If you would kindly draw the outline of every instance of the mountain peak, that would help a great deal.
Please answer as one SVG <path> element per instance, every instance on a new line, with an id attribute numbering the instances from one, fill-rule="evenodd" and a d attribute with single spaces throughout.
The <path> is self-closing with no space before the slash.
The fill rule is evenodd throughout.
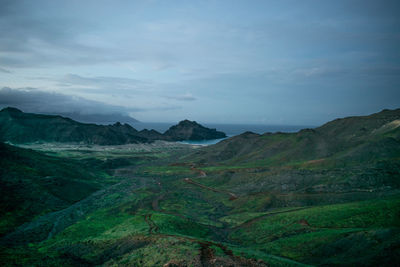
<path id="1" fill-rule="evenodd" d="M 191 121 L 187 119 L 181 121 L 177 124 L 180 125 L 201 125 L 199 124 L 195 121 Z"/>
<path id="2" fill-rule="evenodd" d="M 0 112 L 4 112 L 15 113 L 22 113 L 22 111 L 16 108 L 12 107 L 5 107 L 7 108 L 3 108 Z"/>
<path id="3" fill-rule="evenodd" d="M 150 142 L 156 140 L 176 141 L 189 140 L 204 140 L 217 139 L 226 137 L 225 133 L 216 131 L 216 129 L 210 129 L 203 126 L 194 121 L 184 120 L 169 129 L 166 133 L 162 134 L 154 130 L 146 130 L 138 131 L 128 124 L 117 121 L 116 123 L 108 125 L 101 125 L 81 123 L 68 118 L 59 116 L 29 113 L 25 113 L 15 108 L 7 107 L 0 111 L 0 141 L 9 141 L 15 143 L 26 143 L 39 141 L 50 142 L 76 142 L 103 145 L 116 145 L 132 143 L 141 143 Z"/>
<path id="4" fill-rule="evenodd" d="M 169 140 L 204 140 L 217 139 L 226 137 L 225 133 L 217 131 L 216 129 L 211 129 L 203 126 L 199 124 L 195 121 L 191 121 L 186 119 L 178 123 L 178 124 L 171 127 L 163 134 Z"/>

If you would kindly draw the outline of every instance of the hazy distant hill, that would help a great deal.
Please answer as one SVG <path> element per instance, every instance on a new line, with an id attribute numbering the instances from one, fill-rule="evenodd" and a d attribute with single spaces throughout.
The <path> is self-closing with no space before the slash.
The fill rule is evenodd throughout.
<path id="1" fill-rule="evenodd" d="M 400 259 L 400 110 L 386 110 L 372 115 L 337 119 L 315 129 L 305 129 L 295 133 L 256 134 L 249 132 L 227 139 L 215 145 L 202 148 L 168 149 L 157 144 L 139 145 L 136 151 L 124 146 L 111 149 L 98 146 L 80 149 L 48 149 L 48 145 L 41 145 L 48 157 L 42 153 L 0 144 L 1 207 L 0 212 L 0 238 L 1 262 L 7 266 L 174 266 L 305 266 L 396 266 Z M 198 126 L 193 122 L 184 121 L 167 132 L 176 138 L 190 138 Z M 155 138 L 165 138 L 161 133 L 146 130 L 136 133 Z M 122 134 L 133 131 L 128 127 L 118 123 L 112 126 Z"/>
<path id="2" fill-rule="evenodd" d="M 128 123 L 126 124 L 131 124 L 139 122 L 138 120 L 129 116 L 121 114 L 85 114 L 79 113 L 73 112 L 75 113 L 60 113 L 56 115 L 58 115 L 72 119 L 79 122 L 85 123 L 104 124 L 102 125 L 114 124 L 115 122 L 119 122 L 123 124 Z"/>
<path id="3" fill-rule="evenodd" d="M 117 123 L 113 125 L 106 126 L 102 125 L 80 123 L 65 117 L 49 115 L 26 113 L 14 108 L 5 108 L 0 113 L 0 141 L 9 141 L 15 143 L 23 143 L 40 141 L 53 142 L 78 142 L 92 144 L 111 145 L 148 142 L 149 140 L 143 137 L 137 135 L 137 131 L 129 125 Z"/>
<path id="4" fill-rule="evenodd" d="M 337 158 L 345 159 L 350 157 L 354 160 L 359 157 L 377 158 L 382 156 L 382 153 L 387 156 L 392 156 L 392 153 L 400 153 L 400 109 L 394 110 L 384 110 L 378 113 L 367 116 L 350 117 L 341 119 L 337 119 L 327 123 L 320 127 L 313 129 L 304 129 L 296 133 L 266 133 L 261 135 L 249 132 L 225 140 L 213 146 L 209 147 L 197 152 L 195 158 L 204 162 L 228 162 L 243 163 L 247 162 L 267 159 L 276 163 L 285 163 L 295 160 L 317 160 L 324 161 L 324 159 L 336 155 Z"/>
<path id="5" fill-rule="evenodd" d="M 45 142 L 73 142 L 90 144 L 109 145 L 116 145 L 132 143 L 143 143 L 158 140 L 176 141 L 185 140 L 204 140 L 225 137 L 224 133 L 218 132 L 214 129 L 209 129 L 198 124 L 187 120 L 181 122 L 176 126 L 172 126 L 164 135 L 154 130 L 146 130 L 138 131 L 129 125 L 118 122 L 111 125 L 101 125 L 81 123 L 65 117 L 60 116 L 25 113 L 15 108 L 8 107 L 0 111 L 0 141 L 8 141 L 14 143 Z"/>
<path id="6" fill-rule="evenodd" d="M 400 189 L 400 118 L 400 109 L 383 111 L 369 116 L 351 117 L 335 120 L 315 129 L 305 129 L 295 133 L 266 133 L 261 135 L 248 132 L 225 140 L 215 145 L 198 150 L 191 155 L 184 158 L 185 161 L 197 162 L 200 166 L 232 170 L 225 175 L 236 178 L 228 181 L 224 186 L 233 186 L 241 191 L 245 182 L 248 191 L 256 191 L 265 190 L 279 192 L 313 192 L 317 193 L 363 191 L 377 192 L 395 189 Z M 308 199 L 299 195 L 295 200 L 304 203 Z M 249 176 L 246 169 L 254 169 L 258 172 Z M 335 202 L 340 198 L 336 196 Z"/>
<path id="7" fill-rule="evenodd" d="M 194 121 L 185 120 L 180 122 L 176 125 L 169 128 L 164 134 L 165 138 L 168 140 L 175 140 L 179 141 L 186 140 L 200 140 L 217 139 L 226 137 L 225 133 L 217 131 L 216 129 L 210 129 L 202 126 Z"/>

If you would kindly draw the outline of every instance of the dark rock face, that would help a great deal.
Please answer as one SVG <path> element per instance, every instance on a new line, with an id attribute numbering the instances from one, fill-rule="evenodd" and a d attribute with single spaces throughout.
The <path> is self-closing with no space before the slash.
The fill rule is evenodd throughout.
<path id="1" fill-rule="evenodd" d="M 15 114 L 19 113 L 23 113 L 22 111 L 16 108 L 12 107 L 8 107 L 3 109 L 2 108 L 1 112 L 9 113 L 13 113 Z"/>
<path id="2" fill-rule="evenodd" d="M 127 124 L 123 124 L 117 123 L 113 125 L 101 125 L 80 123 L 65 117 L 50 115 L 46 115 L 26 113 L 14 108 L 6 108 L 0 111 L 0 141 L 9 141 L 15 143 L 25 143 L 41 141 L 48 142 L 72 142 L 103 145 L 117 145 L 131 143 L 138 143 L 149 142 L 149 139 L 138 135 L 138 131 Z"/>
<path id="3" fill-rule="evenodd" d="M 128 124 L 122 124 L 118 122 L 112 125 L 101 125 L 81 123 L 65 117 L 60 116 L 25 113 L 15 108 L 8 107 L 0 111 L 0 141 L 9 141 L 13 143 L 46 142 L 68 142 L 104 145 L 118 145 L 132 143 L 142 143 L 151 142 L 155 140 L 177 141 L 186 140 L 205 140 L 216 139 L 226 137 L 224 133 L 204 127 L 194 122 L 186 120 L 181 122 L 177 125 L 173 126 L 163 134 L 153 130 L 146 130 L 138 131 Z"/>
<path id="4" fill-rule="evenodd" d="M 164 135 L 155 130 L 151 129 L 152 130 L 144 129 L 140 131 L 139 130 L 138 135 L 151 140 L 165 140 Z"/>
<path id="5" fill-rule="evenodd" d="M 226 134 L 218 131 L 214 129 L 207 128 L 201 125 L 194 121 L 185 120 L 178 123 L 180 124 L 170 127 L 164 134 L 165 140 L 174 140 L 178 141 L 187 140 L 206 140 L 217 139 L 226 137 Z"/>

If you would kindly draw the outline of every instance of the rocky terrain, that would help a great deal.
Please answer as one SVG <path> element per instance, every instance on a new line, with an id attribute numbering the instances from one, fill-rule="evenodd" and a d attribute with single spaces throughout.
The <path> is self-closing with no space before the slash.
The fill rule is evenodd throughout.
<path id="1" fill-rule="evenodd" d="M 218 132 L 214 129 L 209 129 L 198 124 L 187 120 L 181 122 L 177 125 L 172 127 L 163 134 L 153 130 L 146 130 L 138 131 L 128 124 L 122 124 L 118 122 L 111 125 L 101 125 L 81 123 L 65 117 L 59 116 L 25 113 L 15 108 L 4 108 L 0 113 L 0 141 L 7 141 L 15 144 L 38 142 L 63 142 L 104 145 L 116 145 L 142 143 L 152 142 L 156 140 L 178 141 L 185 140 L 207 140 L 226 137 L 224 133 Z"/>
<path id="2" fill-rule="evenodd" d="M 176 125 L 169 128 L 164 134 L 165 140 L 174 140 L 178 141 L 189 140 L 203 140 L 216 139 L 225 138 L 226 134 L 215 129 L 210 129 L 203 126 L 199 124 L 194 121 L 185 120 L 180 122 Z"/>
<path id="3" fill-rule="evenodd" d="M 96 266 L 356 266 L 397 266 L 400 260 L 400 110 L 386 110 L 367 116 L 338 119 L 314 129 L 305 129 L 296 133 L 266 133 L 261 135 L 247 132 L 207 147 L 200 147 L 162 141 L 115 146 L 49 143 L 24 144 L 22 148 L 4 144 L 0 146 L 1 209 L 0 224 L 0 262 L 6 266 Z"/>

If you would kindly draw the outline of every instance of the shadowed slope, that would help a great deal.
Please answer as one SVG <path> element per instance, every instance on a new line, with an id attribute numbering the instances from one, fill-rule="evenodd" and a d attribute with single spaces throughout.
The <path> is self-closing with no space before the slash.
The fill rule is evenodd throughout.
<path id="1" fill-rule="evenodd" d="M 171 127 L 164 133 L 164 137 L 168 140 L 175 140 L 179 141 L 186 140 L 204 140 L 217 139 L 226 137 L 225 133 L 217 131 L 216 129 L 210 129 L 203 126 L 195 122 L 196 121 L 183 120 L 176 125 Z"/>
<path id="2" fill-rule="evenodd" d="M 0 140 L 5 141 L 9 141 L 15 143 L 24 143 L 40 141 L 49 142 L 73 142 L 104 145 L 110 145 L 147 142 L 149 140 L 137 134 L 137 130 L 126 124 L 123 125 L 119 123 L 107 126 L 101 125 L 79 123 L 70 119 L 59 116 L 45 115 L 26 113 L 14 108 L 5 108 L 0 113 Z"/>
<path id="3" fill-rule="evenodd" d="M 102 145 L 114 145 L 142 143 L 151 142 L 155 140 L 180 141 L 183 140 L 207 140 L 227 137 L 224 133 L 204 127 L 201 125 L 188 120 L 182 121 L 177 125 L 173 126 L 163 134 L 153 130 L 146 130 L 138 131 L 127 124 L 122 124 L 118 122 L 112 125 L 101 125 L 81 123 L 68 118 L 59 116 L 25 113 L 15 108 L 8 107 L 0 111 L 0 141 L 7 141 L 18 144 L 22 143 L 39 142 L 67 142 Z"/>
<path id="4" fill-rule="evenodd" d="M 262 135 L 247 133 L 226 140 L 216 145 L 187 152 L 158 150 L 154 155 L 142 151 L 142 160 L 130 161 L 131 153 L 115 153 L 114 158 L 129 163 L 115 166 L 120 182 L 100 190 L 62 210 L 51 212 L 36 218 L 0 239 L 3 261 L 10 265 L 37 265 L 172 266 L 275 266 L 336 265 L 391 266 L 400 260 L 399 202 L 400 198 L 400 160 L 398 111 L 386 111 L 370 116 L 348 118 L 334 121 L 315 129 L 308 129 L 292 134 L 279 133 Z M 80 158 L 110 158 L 108 147 L 102 152 L 81 151 Z"/>
<path id="5" fill-rule="evenodd" d="M 31 150 L 23 149 L 0 143 L 0 236 L 19 225 L 30 220 L 36 216 L 47 212 L 65 208 L 74 203 L 86 197 L 109 182 L 105 173 L 92 167 L 90 169 L 77 161 L 52 157 Z"/>
<path id="6" fill-rule="evenodd" d="M 215 145 L 200 149 L 187 156 L 181 157 L 184 162 L 194 162 L 211 176 L 216 176 L 220 179 L 204 178 L 208 183 L 247 198 L 251 194 L 266 194 L 271 199 L 266 206 L 275 207 L 298 205 L 330 204 L 374 197 L 391 192 L 395 192 L 400 189 L 400 109 L 396 110 L 387 110 L 369 116 L 345 118 L 333 121 L 315 129 L 307 129 L 294 133 L 267 133 L 260 135 L 248 132 L 225 140 Z"/>
<path id="7" fill-rule="evenodd" d="M 357 117 L 351 117 L 343 119 L 337 119 L 315 129 L 305 129 L 295 133 L 267 133 L 260 135 L 249 132 L 227 139 L 213 146 L 207 147 L 198 151 L 189 158 L 205 164 L 218 163 L 227 163 L 242 164 L 248 162 L 256 162 L 262 160 L 276 164 L 284 164 L 291 161 L 304 161 L 319 160 L 333 156 L 344 159 L 350 157 L 354 160 L 365 160 L 366 154 L 373 158 L 392 157 L 400 156 L 400 109 L 395 110 L 386 110 L 369 116 Z"/>

